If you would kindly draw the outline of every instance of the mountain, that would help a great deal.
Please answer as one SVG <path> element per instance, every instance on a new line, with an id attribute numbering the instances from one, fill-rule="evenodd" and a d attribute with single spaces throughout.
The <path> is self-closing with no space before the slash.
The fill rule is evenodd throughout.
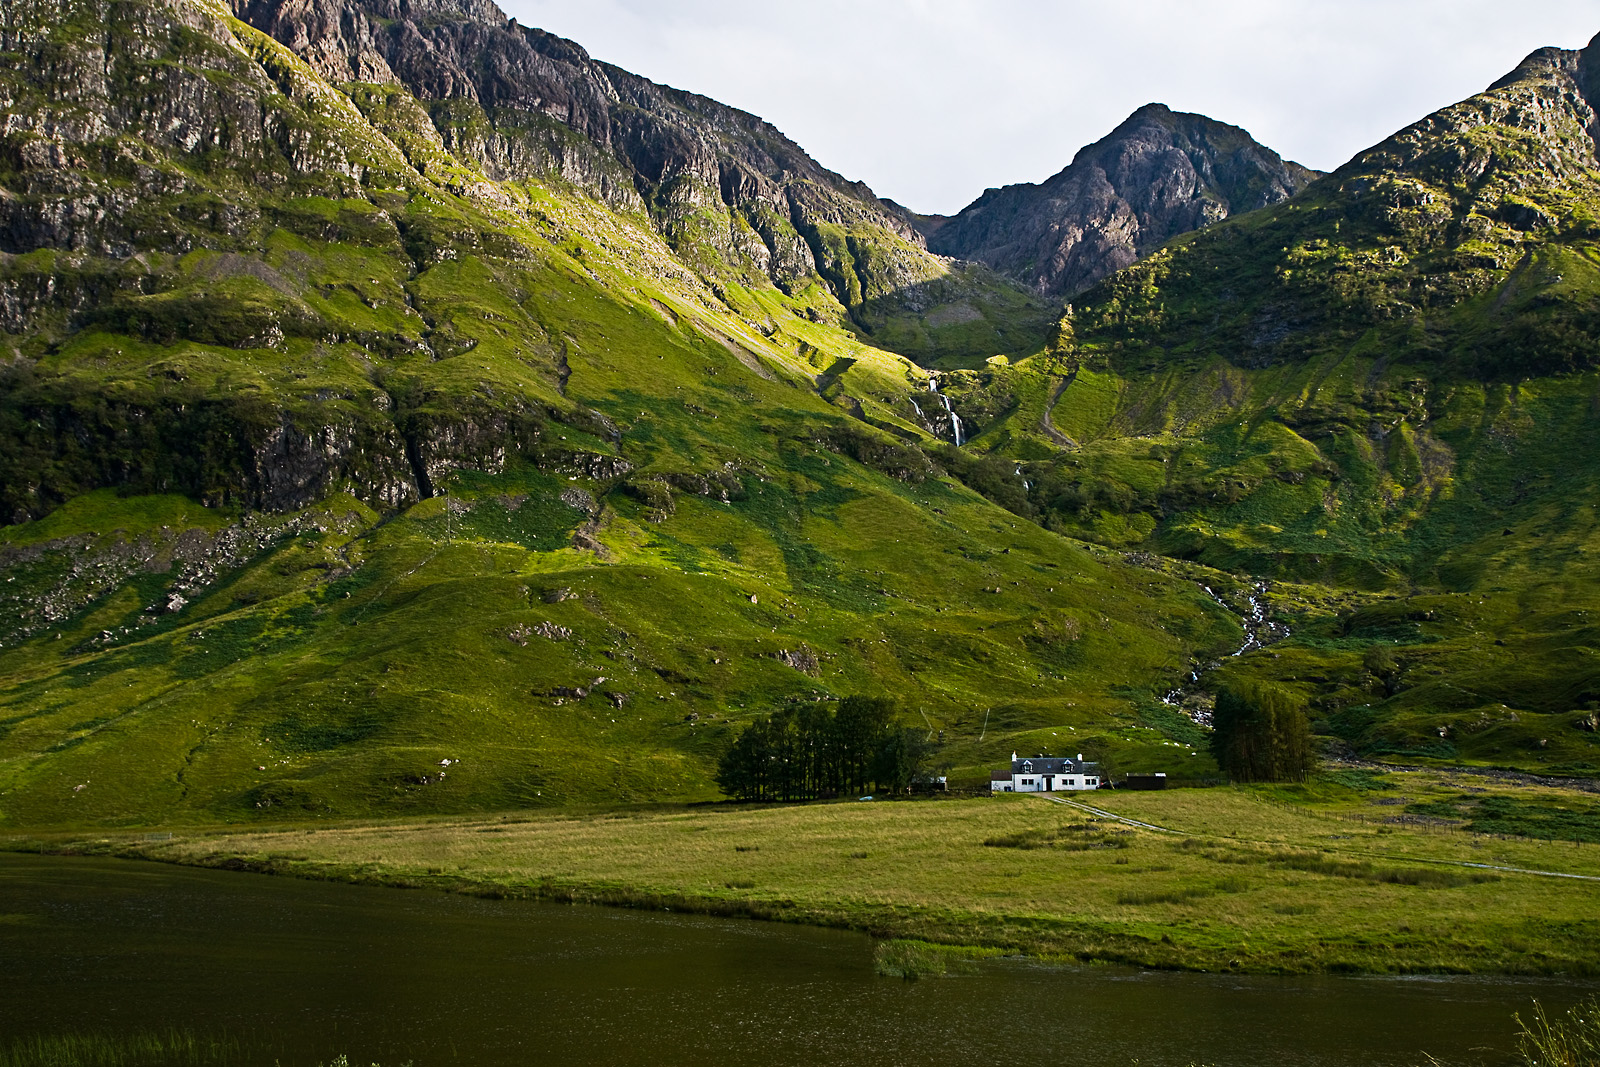
<path id="1" fill-rule="evenodd" d="M 1180 113 L 1155 103 L 1140 108 L 1106 137 L 1082 150 L 1068 167 L 1041 184 L 1019 184 L 989 191 L 954 217 L 920 220 L 931 249 L 943 255 L 981 262 L 1045 294 L 1072 296 L 1176 237 L 1226 218 L 1285 200 L 1315 180 L 1319 173 L 1282 159 L 1243 130 L 1197 114 Z"/>
<path id="2" fill-rule="evenodd" d="M 476 2 L 221 5 L 214 0 L 29 0 L 0 14 L 0 825 L 12 828 L 361 817 L 716 798 L 715 760 L 751 718 L 854 694 L 893 696 L 960 785 L 1012 750 L 1091 752 L 1113 766 L 1203 780 L 1208 695 L 1228 679 L 1274 680 L 1302 694 L 1326 737 L 1369 755 L 1481 762 L 1586 775 L 1600 769 L 1600 657 L 1596 447 L 1594 50 L 1538 53 L 1498 87 L 1419 123 L 1286 200 L 1180 235 L 1061 307 L 982 266 L 954 264 L 923 247 L 911 214 L 830 173 L 757 118 L 632 77 Z"/>
<path id="3" fill-rule="evenodd" d="M 1003 334 L 1045 307 L 1010 282 L 930 256 L 895 209 L 823 169 L 760 120 L 592 62 L 573 44 L 513 24 L 482 4 L 220 4 L 206 0 L 71 0 L 6 5 L 0 34 L 0 507 L 0 821 L 9 826 L 301 818 L 713 797 L 716 756 L 750 716 L 854 693 L 893 695 L 920 729 L 945 732 L 944 760 L 973 780 L 1003 751 L 1073 742 L 1135 763 L 1160 761 L 1199 732 L 1140 688 L 1240 639 L 1238 619 L 1188 580 L 1062 539 L 993 505 L 946 471 L 991 488 L 1014 482 L 1012 466 L 949 447 L 1004 418 L 1009 400 L 974 390 L 977 371 L 929 372 L 878 343 L 904 339 L 987 368 L 1007 365 Z M 1225 595 L 1239 583 L 1205 572 Z"/>
<path id="4" fill-rule="evenodd" d="M 293 50 L 331 84 L 370 83 L 401 86 L 425 107 L 446 149 L 496 181 L 542 180 L 570 184 L 622 212 L 646 215 L 683 262 L 722 282 L 765 278 L 792 294 L 821 279 L 876 343 L 926 359 L 952 352 L 986 357 L 1009 347 L 1033 347 L 1048 319 L 1002 281 L 931 257 L 906 211 L 824 168 L 766 121 L 707 98 L 665 87 L 589 57 L 580 45 L 509 20 L 488 0 L 315 0 L 310 4 L 235 0 L 235 14 Z"/>
<path id="5" fill-rule="evenodd" d="M 330 85 L 360 83 L 402 89 L 420 102 L 446 151 L 479 167 L 492 182 L 559 179 L 626 213 L 647 215 L 682 259 L 716 270 L 758 272 L 791 292 L 825 274 L 848 306 L 914 285 L 941 273 L 906 220 L 877 200 L 869 189 L 824 169 L 767 122 L 708 99 L 669 89 L 593 59 L 577 44 L 536 29 L 520 27 L 488 2 L 325 0 L 293 5 L 276 0 L 240 0 L 234 14 L 289 48 Z"/>
<path id="6" fill-rule="evenodd" d="M 1581 50 L 1540 49 L 1488 90 L 1406 127 L 1288 200 L 1181 237 L 1073 299 L 1048 354 L 1012 367 L 1004 392 L 1019 399 L 1015 413 L 987 433 L 1015 458 L 1030 490 L 1011 507 L 1071 536 L 1298 585 L 1303 599 L 1279 604 L 1290 639 L 1222 665 L 1202 686 L 1242 673 L 1291 685 L 1319 710 L 1321 728 L 1372 754 L 1555 767 L 1591 774 L 1600 761 L 1594 726 L 1600 703 L 1600 641 L 1590 621 L 1600 609 L 1600 533 L 1588 503 L 1600 490 L 1600 421 L 1600 157 L 1596 148 L 1600 42 Z"/>
<path id="7" fill-rule="evenodd" d="M 1071 328 L 1090 344 L 1147 347 L 1158 334 L 1164 351 L 1233 351 L 1240 363 L 1263 365 L 1348 350 L 1361 339 L 1388 357 L 1500 380 L 1583 369 L 1593 364 L 1595 267 L 1589 258 L 1597 203 L 1595 90 L 1600 48 L 1541 49 L 1488 91 L 1431 115 L 1353 159 L 1298 198 L 1247 219 L 1182 240 L 1088 295 Z M 1109 309 L 1141 285 L 1158 280 L 1158 291 L 1141 292 L 1123 312 Z"/>

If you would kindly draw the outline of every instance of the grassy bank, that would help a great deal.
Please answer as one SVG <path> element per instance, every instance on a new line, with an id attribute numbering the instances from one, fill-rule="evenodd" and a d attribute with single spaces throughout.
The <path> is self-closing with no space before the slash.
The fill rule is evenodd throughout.
<path id="1" fill-rule="evenodd" d="M 1593 915 L 1596 882 L 1506 869 L 1600 876 L 1600 848 L 1588 844 L 1473 832 L 1468 821 L 1413 813 L 1464 796 L 1541 807 L 1587 810 L 1588 795 L 1424 772 L 1383 775 L 1343 772 L 1306 787 L 1095 793 L 1089 799 L 1104 809 L 1175 831 L 1144 830 L 1035 797 L 769 807 L 711 807 L 310 827 L 8 842 L 12 848 L 57 848 L 354 882 L 743 916 L 866 930 L 878 936 L 1163 968 L 1280 972 L 1600 974 L 1600 920 Z"/>

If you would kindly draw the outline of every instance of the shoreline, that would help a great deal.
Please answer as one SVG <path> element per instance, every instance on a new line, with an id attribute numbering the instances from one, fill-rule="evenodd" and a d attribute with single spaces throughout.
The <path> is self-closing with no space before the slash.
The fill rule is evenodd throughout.
<path id="1" fill-rule="evenodd" d="M 439 821 L 247 830 L 208 826 L 153 840 L 148 833 L 4 835 L 3 851 L 119 858 L 354 884 L 800 924 L 1065 963 L 1122 965 L 1152 970 L 1271 975 L 1330 974 L 1596 978 L 1600 973 L 1600 921 L 1589 917 L 1600 853 L 1530 842 L 1496 842 L 1492 854 L 1457 830 L 1367 828 L 1365 841 L 1335 832 L 1328 812 L 1284 813 L 1245 794 L 1169 794 L 1123 814 L 1160 825 L 1189 821 L 1181 839 L 1086 816 L 1053 805 L 1008 799 L 939 805 L 813 806 L 572 816 L 488 815 Z M 1265 832 L 1227 838 L 1196 822 L 1203 815 L 1236 824 L 1249 814 L 1261 818 Z M 1552 850 L 1571 857 L 1580 870 L 1549 871 Z"/>
<path id="2" fill-rule="evenodd" d="M 1031 952 L 1028 945 L 961 936 L 961 923 L 933 927 L 897 923 L 891 911 L 881 923 L 863 923 L 857 918 L 785 901 L 735 900 L 646 892 L 624 886 L 562 883 L 510 884 L 460 876 L 420 874 L 414 871 L 361 869 L 367 865 L 312 865 L 269 857 L 255 859 L 222 853 L 190 860 L 152 854 L 137 848 L 101 850 L 68 846 L 47 851 L 23 850 L 0 845 L 0 851 L 68 858 L 108 858 L 181 867 L 390 889 L 452 893 L 496 900 L 511 900 L 669 913 L 675 912 L 713 918 L 785 923 L 861 933 L 877 941 L 915 941 L 937 948 L 986 950 L 999 957 L 1062 965 L 1118 965 L 1143 970 L 1179 973 L 1290 976 L 1421 978 L 1563 978 L 1577 980 L 1600 977 L 1600 965 L 1587 974 L 1558 970 L 1407 969 L 1363 970 L 1341 963 L 1328 968 L 1252 968 L 1250 960 L 1235 957 L 1205 966 L 1203 961 L 1162 959 L 1158 953 L 1125 953 L 1109 948 L 1103 942 L 1121 938 L 1156 950 L 1161 941 L 1115 931 L 1104 931 L 1100 946 Z"/>

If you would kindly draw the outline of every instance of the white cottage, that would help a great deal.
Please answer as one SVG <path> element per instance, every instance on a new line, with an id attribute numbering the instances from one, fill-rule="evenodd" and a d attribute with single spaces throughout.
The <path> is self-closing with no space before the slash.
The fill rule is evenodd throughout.
<path id="1" fill-rule="evenodd" d="M 1089 790 L 1099 788 L 1102 780 L 1097 763 L 1085 761 L 1081 752 L 1076 758 L 1041 756 L 1023 758 L 1014 753 L 1009 771 L 1002 769 L 991 772 L 991 791 L 996 792 L 1044 792 Z"/>

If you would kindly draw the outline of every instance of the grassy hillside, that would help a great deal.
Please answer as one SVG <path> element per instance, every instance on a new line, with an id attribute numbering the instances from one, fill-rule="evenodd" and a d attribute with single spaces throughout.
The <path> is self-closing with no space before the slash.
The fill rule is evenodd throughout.
<path id="1" fill-rule="evenodd" d="M 1588 359 L 1591 185 L 1571 53 L 1532 64 L 1509 86 L 1429 120 L 1286 203 L 1184 238 L 1080 299 L 1044 344 L 1036 301 L 989 274 L 929 257 L 871 195 L 824 172 L 784 179 L 791 216 L 764 221 L 777 180 L 732 168 L 713 183 L 688 171 L 738 162 L 711 132 L 745 129 L 761 152 L 799 152 L 753 117 L 640 82 L 605 106 L 667 126 L 683 175 L 629 178 L 638 159 L 577 129 L 380 82 L 345 81 L 221 7 L 195 0 L 19 5 L 0 72 L 16 120 L 0 146 L 0 508 L 0 824 L 10 827 L 389 815 L 712 797 L 715 760 L 742 721 L 787 703 L 859 693 L 894 696 L 962 785 L 1014 750 L 1094 753 L 1114 766 L 1206 778 L 1205 694 L 1233 672 L 1284 680 L 1308 698 L 1321 731 L 1368 754 L 1594 772 L 1600 692 L 1590 631 L 1594 382 Z M 1488 266 L 1481 242 L 1511 250 Z"/>
<path id="2" fill-rule="evenodd" d="M 465 477 L 451 491 L 384 521 L 354 501 L 221 528 L 212 545 L 238 539 L 240 560 L 207 583 L 186 554 L 210 536 L 183 501 L 92 494 L 37 525 L 11 529 L 9 588 L 28 582 L 12 602 L 57 605 L 62 617 L 0 655 L 0 806 L 8 826 L 450 811 L 547 804 L 713 797 L 710 773 L 733 725 L 782 703 L 863 692 L 896 696 L 913 722 L 943 733 L 958 774 L 974 778 L 1015 748 L 1105 747 L 1132 759 L 1172 761 L 1171 739 L 1142 720 L 1128 694 L 1155 677 L 1176 678 L 1196 650 L 1236 640 L 1238 626 L 1194 586 L 1096 558 L 942 480 L 900 484 L 792 437 L 773 451 L 785 461 L 735 482 L 732 501 L 663 492 L 672 514 L 618 490 L 589 517 L 593 479 L 537 473 Z M 100 528 L 108 533 L 78 542 L 40 535 Z"/>
<path id="3" fill-rule="evenodd" d="M 396 85 L 331 84 L 298 55 L 219 8 L 179 1 L 76 8 L 66 21 L 21 10 L 8 77 L 15 97 L 47 116 L 94 108 L 95 75 L 35 67 L 55 49 L 93 38 L 113 57 L 103 129 L 67 147 L 82 166 L 63 171 L 39 132 L 14 134 L 5 173 L 17 250 L 0 259 L 0 289 L 10 295 L 0 407 L 0 497 L 14 522 L 0 531 L 5 615 L 0 654 L 0 821 L 10 826 L 455 811 L 549 803 L 709 798 L 715 760 L 739 721 L 787 702 L 864 692 L 898 697 L 907 720 L 939 738 L 958 780 L 976 780 L 1013 747 L 1098 747 L 1133 763 L 1167 760 L 1194 729 L 1151 712 L 1155 688 L 1239 639 L 1239 623 L 1191 582 L 1127 564 L 1021 521 L 947 477 L 925 452 L 953 434 L 917 364 L 864 342 L 865 330 L 900 332 L 941 359 L 940 328 L 1024 343 L 1031 303 L 1003 288 L 1009 338 L 958 307 L 929 331 L 818 274 L 785 283 L 702 256 L 658 216 L 552 178 L 494 179 L 475 156 L 447 151 L 440 112 Z M 65 188 L 124 206 L 54 230 Z M 915 255 L 844 228 L 840 246 L 858 257 Z M 952 274 L 944 295 L 979 299 Z"/>
<path id="4" fill-rule="evenodd" d="M 1593 670 L 1597 532 L 1590 502 L 1600 490 L 1595 355 L 1600 352 L 1600 246 L 1594 245 L 1600 188 L 1587 92 L 1590 51 L 1537 53 L 1495 88 L 1408 128 L 1286 202 L 1181 238 L 1075 301 L 1047 353 L 970 375 L 964 405 L 1005 410 L 971 445 L 994 458 L 969 464 L 964 480 L 999 503 L 1054 530 L 1112 548 L 1260 576 L 1287 641 L 1223 664 L 1199 689 L 1245 673 L 1286 683 L 1309 700 L 1321 730 L 1372 756 L 1486 762 L 1589 774 L 1600 766 L 1594 717 L 1600 693 Z"/>

